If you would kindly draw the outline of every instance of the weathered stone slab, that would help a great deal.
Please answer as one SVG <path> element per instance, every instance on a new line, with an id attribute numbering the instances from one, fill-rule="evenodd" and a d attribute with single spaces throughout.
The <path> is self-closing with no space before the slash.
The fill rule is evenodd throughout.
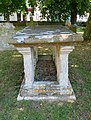
<path id="1" fill-rule="evenodd" d="M 16 34 L 14 38 L 16 40 L 12 42 L 11 43 L 15 45 L 19 45 L 19 43 L 23 43 L 24 46 L 24 44 L 31 45 L 35 45 L 39 43 L 40 43 L 43 44 L 41 43 L 47 44 L 58 43 L 62 44 L 60 43 L 65 43 L 69 42 L 70 43 L 79 42 L 83 40 L 82 36 L 78 35 L 75 33 L 74 33 L 66 27 L 64 26 L 58 25 L 60 26 L 54 25 L 50 25 L 46 26 L 42 25 L 41 26 L 27 27 L 21 31 Z"/>
<path id="2" fill-rule="evenodd" d="M 17 100 L 45 100 L 60 101 L 67 101 L 71 102 L 70 101 L 72 102 L 76 100 L 76 98 L 71 85 L 69 82 L 69 87 L 67 88 L 66 89 L 61 87 L 58 83 L 59 82 L 45 82 L 41 81 L 43 82 L 34 82 L 33 87 L 30 89 L 26 89 L 22 86 L 24 85 L 22 84 Z"/>

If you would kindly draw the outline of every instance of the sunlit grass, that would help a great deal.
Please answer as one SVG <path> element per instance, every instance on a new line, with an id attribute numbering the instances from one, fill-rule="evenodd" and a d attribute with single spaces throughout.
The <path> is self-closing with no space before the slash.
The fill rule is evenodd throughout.
<path id="1" fill-rule="evenodd" d="M 85 27 L 78 26 L 77 29 L 77 33 L 79 34 L 83 34 L 85 29 Z"/>

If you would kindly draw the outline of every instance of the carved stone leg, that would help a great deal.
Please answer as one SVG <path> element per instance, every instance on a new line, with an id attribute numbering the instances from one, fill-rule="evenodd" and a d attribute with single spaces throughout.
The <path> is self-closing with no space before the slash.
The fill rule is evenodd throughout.
<path id="1" fill-rule="evenodd" d="M 24 67 L 25 79 L 24 88 L 29 89 L 27 88 L 31 88 L 34 81 L 34 68 L 33 55 L 33 48 L 28 47 L 26 48 L 20 47 L 22 48 L 17 48 L 17 49 L 23 56 L 24 63 Z"/>
<path id="2" fill-rule="evenodd" d="M 56 50 L 56 46 L 52 46 L 52 48 L 53 60 L 55 63 L 55 58 Z M 56 63 L 55 64 L 56 66 Z"/>
<path id="3" fill-rule="evenodd" d="M 56 50 L 57 54 L 56 60 L 57 58 L 56 62 L 57 60 L 57 78 L 59 83 L 61 87 L 66 88 L 69 86 L 68 72 L 68 57 L 69 53 L 75 48 L 72 46 L 57 46 L 57 52 Z"/>
<path id="4" fill-rule="evenodd" d="M 60 49 L 61 49 L 60 45 L 56 45 L 55 48 L 55 63 L 57 71 L 57 77 L 58 83 L 60 79 L 59 78 L 59 72 L 60 74 L 59 70 L 60 66 L 59 68 L 60 62 Z"/>
<path id="5" fill-rule="evenodd" d="M 36 60 L 36 64 L 38 60 L 38 49 L 35 45 L 34 47 L 34 56 Z"/>

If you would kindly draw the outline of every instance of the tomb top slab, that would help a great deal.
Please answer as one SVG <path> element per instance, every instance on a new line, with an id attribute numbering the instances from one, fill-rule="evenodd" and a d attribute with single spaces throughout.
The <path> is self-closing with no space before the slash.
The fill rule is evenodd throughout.
<path id="1" fill-rule="evenodd" d="M 82 36 L 78 35 L 79 34 L 74 33 L 66 27 L 61 25 L 42 25 L 38 26 L 30 27 L 29 26 L 24 28 L 24 29 L 16 33 L 17 34 L 13 37 L 14 39 L 14 40 L 11 44 L 17 45 L 18 43 L 18 45 L 21 44 L 27 44 L 34 45 L 39 43 L 43 44 L 42 43 L 46 44 L 45 43 L 51 44 L 54 43 L 67 43 L 78 42 L 83 41 L 83 40 Z"/>

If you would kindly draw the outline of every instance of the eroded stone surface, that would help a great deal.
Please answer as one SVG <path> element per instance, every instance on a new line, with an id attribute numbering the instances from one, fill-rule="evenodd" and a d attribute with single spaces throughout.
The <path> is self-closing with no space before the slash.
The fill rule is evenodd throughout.
<path id="1" fill-rule="evenodd" d="M 1 50 L 10 49 L 15 49 L 14 46 L 10 45 L 9 46 L 9 42 L 13 41 L 13 39 L 12 38 L 15 33 L 14 27 L 12 23 L 0 23 L 0 48 Z"/>
<path id="2" fill-rule="evenodd" d="M 59 86 L 58 82 L 45 82 L 41 81 L 43 82 L 38 83 L 40 82 L 35 82 L 32 88 L 30 89 L 25 89 L 23 86 L 23 84 L 20 90 L 20 92 L 17 99 L 20 100 L 24 100 L 22 99 L 27 100 L 44 100 L 42 99 L 47 100 L 52 100 L 56 101 L 54 100 L 58 101 L 59 100 L 64 101 L 68 101 L 72 100 L 74 101 L 76 99 L 74 93 L 72 89 L 71 84 L 70 83 L 68 88 L 63 88 L 60 86 Z"/>
<path id="3" fill-rule="evenodd" d="M 16 34 L 14 38 L 16 41 L 13 42 L 16 43 L 39 43 L 43 42 L 41 43 L 45 42 L 49 43 L 56 42 L 63 42 L 70 41 L 68 42 L 76 41 L 80 41 L 84 39 L 80 36 L 74 33 L 66 27 L 64 26 L 58 25 L 60 26 L 56 25 L 48 25 L 44 26 L 46 25 L 40 25 L 42 26 L 27 27 L 21 31 Z"/>

